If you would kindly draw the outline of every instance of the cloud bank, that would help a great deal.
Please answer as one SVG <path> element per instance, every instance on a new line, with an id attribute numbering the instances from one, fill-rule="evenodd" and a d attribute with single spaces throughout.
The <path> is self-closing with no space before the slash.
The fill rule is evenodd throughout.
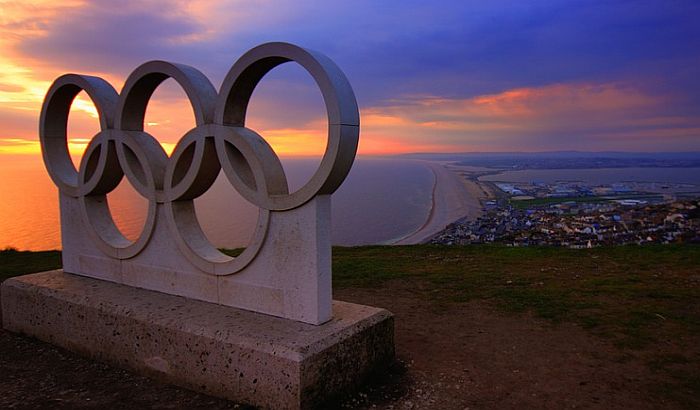
<path id="1" fill-rule="evenodd" d="M 689 1 L 540 1 L 438 1 L 366 1 L 350 2 L 292 1 L 149 1 L 79 2 L 17 1 L 1 2 L 0 33 L 0 111 L 2 147 L 36 139 L 37 117 L 43 95 L 52 80 L 65 71 L 101 75 L 119 89 L 127 75 L 138 65 L 150 59 L 163 59 L 193 65 L 205 73 L 217 87 L 231 65 L 246 49 L 266 41 L 288 41 L 325 52 L 343 68 L 355 88 L 362 114 L 361 152 L 376 154 L 419 151 L 580 150 L 700 150 L 700 28 L 695 17 L 700 15 L 700 3 Z M 248 124 L 270 140 L 279 152 L 294 154 L 318 153 L 324 148 L 325 120 L 321 98 L 311 79 L 299 68 L 282 66 L 267 76 L 255 94 Z M 148 113 L 149 131 L 171 146 L 192 124 L 184 94 L 172 84 L 159 89 Z M 90 137 L 96 126 L 87 101 L 81 102 L 70 119 L 77 139 Z"/>

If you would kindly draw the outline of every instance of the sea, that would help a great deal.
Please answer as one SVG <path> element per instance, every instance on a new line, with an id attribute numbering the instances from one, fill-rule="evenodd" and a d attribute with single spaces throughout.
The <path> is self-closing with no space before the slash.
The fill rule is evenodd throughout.
<path id="1" fill-rule="evenodd" d="M 413 232 L 427 220 L 431 206 L 434 175 L 423 161 L 397 158 L 358 157 L 345 182 L 332 197 L 332 242 L 337 245 L 358 245 L 391 243 Z M 11 247 L 23 250 L 41 250 L 60 249 L 60 232 L 57 189 L 48 176 L 40 157 L 21 156 L 11 157 L 7 156 L 0 164 L 0 249 Z M 228 182 L 222 173 L 209 191 L 194 201 L 197 215 L 204 232 L 215 246 L 225 248 L 245 247 L 252 234 L 259 209 L 245 201 Z M 124 178 L 117 189 L 108 195 L 110 209 L 118 227 L 127 238 L 135 239 L 143 227 L 147 203 Z M 304 158 L 282 158 L 291 192 L 300 188 L 316 170 L 319 160 Z"/>
<path id="2" fill-rule="evenodd" d="M 432 189 L 435 182 L 434 175 L 424 161 L 399 157 L 359 157 L 345 181 L 332 198 L 332 240 L 334 244 L 347 246 L 391 243 L 413 232 L 427 221 L 432 204 Z M 32 156 L 4 156 L 0 164 L 0 249 L 11 247 L 23 250 L 47 250 L 60 248 L 60 231 L 57 190 L 46 172 L 41 158 Z M 559 181 L 580 181 L 592 184 L 610 184 L 622 182 L 637 182 L 671 184 L 671 192 L 685 191 L 700 192 L 700 168 L 597 168 L 593 169 L 537 169 L 508 171 L 480 177 L 485 181 L 553 183 Z M 211 188 L 201 197 L 195 200 L 197 215 L 204 232 L 215 246 L 225 248 L 237 248 L 246 246 L 253 232 L 258 210 L 239 195 L 222 174 Z M 110 209 L 117 225 L 125 236 L 135 240 L 143 226 L 147 203 L 124 179 L 117 189 L 108 195 Z M 291 191 L 300 188 L 316 170 L 319 160 L 304 158 L 282 158 Z M 660 189 L 669 189 L 661 184 Z"/>
<path id="3" fill-rule="evenodd" d="M 700 167 L 629 167 L 627 168 L 558 169 L 534 169 L 507 171 L 497 174 L 485 175 L 478 179 L 482 181 L 516 183 L 543 183 L 550 184 L 562 182 L 581 182 L 590 186 L 616 186 L 621 189 L 659 194 L 681 194 L 691 197 L 700 197 Z"/>

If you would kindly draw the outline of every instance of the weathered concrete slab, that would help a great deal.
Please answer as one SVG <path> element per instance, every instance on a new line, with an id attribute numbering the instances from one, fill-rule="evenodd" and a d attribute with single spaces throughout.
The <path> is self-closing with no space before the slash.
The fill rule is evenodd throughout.
<path id="1" fill-rule="evenodd" d="M 393 316 L 387 310 L 337 301 L 333 301 L 333 319 L 322 325 L 313 325 L 191 299 L 65 273 L 58 270 L 22 276 L 5 281 L 2 285 L 2 322 L 7 330 L 26 334 L 119 366 L 133 369 L 159 379 L 209 394 L 268 408 L 307 408 L 316 406 L 339 393 L 355 387 L 371 372 L 379 369 L 394 359 Z"/>

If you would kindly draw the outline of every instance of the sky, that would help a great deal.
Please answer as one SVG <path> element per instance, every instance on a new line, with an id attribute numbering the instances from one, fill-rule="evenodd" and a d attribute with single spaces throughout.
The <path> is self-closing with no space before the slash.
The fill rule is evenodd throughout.
<path id="1" fill-rule="evenodd" d="M 140 1 L 0 1 L 0 155 L 38 155 L 38 119 L 44 94 L 54 79 L 68 72 L 101 76 L 119 91 L 130 72 L 144 62 L 159 59 L 191 65 L 205 73 L 217 89 L 234 61 L 247 50 L 268 40 L 289 42 L 324 53 L 341 67 L 355 90 L 361 113 L 360 155 L 423 152 L 465 152 L 578 150 L 585 151 L 700 151 L 700 1 L 573 1 L 429 1 Z M 300 67 L 290 63 L 278 67 L 266 76 L 253 95 L 247 125 L 266 138 L 280 155 L 316 155 L 325 149 L 327 119 L 321 96 L 312 79 Z M 146 127 L 169 151 L 195 123 L 184 93 L 170 80 L 157 90 L 147 110 Z M 72 107 L 69 126 L 70 149 L 78 156 L 98 127 L 94 109 L 87 97 L 80 95 Z"/>

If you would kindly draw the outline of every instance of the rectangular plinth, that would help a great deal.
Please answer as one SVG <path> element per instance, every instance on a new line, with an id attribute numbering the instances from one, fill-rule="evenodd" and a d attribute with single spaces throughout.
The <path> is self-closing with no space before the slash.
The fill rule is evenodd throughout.
<path id="1" fill-rule="evenodd" d="M 33 336 L 45 341 L 179 385 L 205 393 L 267 408 L 311 408 L 357 386 L 366 376 L 392 361 L 394 353 L 392 315 L 387 310 L 337 301 L 333 301 L 333 320 L 317 326 L 238 309 L 65 273 L 59 270 L 28 275 L 6 280 L 2 285 L 2 320 L 4 329 Z"/>

